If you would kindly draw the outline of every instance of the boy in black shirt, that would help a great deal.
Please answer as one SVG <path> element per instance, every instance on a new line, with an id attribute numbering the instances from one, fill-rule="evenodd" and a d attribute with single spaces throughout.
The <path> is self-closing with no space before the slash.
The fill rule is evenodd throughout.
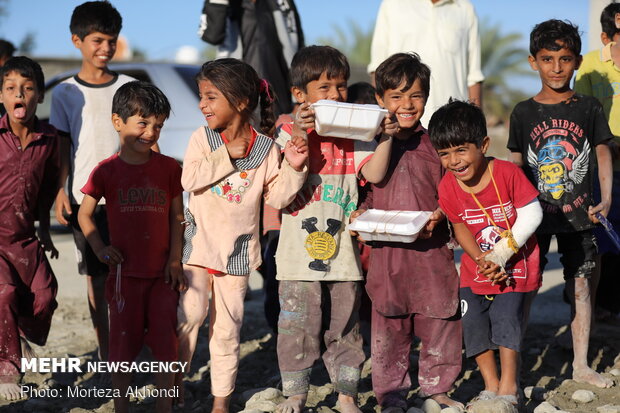
<path id="1" fill-rule="evenodd" d="M 607 216 L 611 203 L 612 165 L 610 151 L 606 143 L 612 138 L 601 104 L 594 98 L 575 93 L 570 87 L 572 76 L 581 63 L 581 42 L 577 27 L 559 20 L 549 20 L 535 26 L 530 36 L 530 66 L 540 74 L 542 88 L 538 94 L 516 106 L 511 116 L 508 147 L 511 151 L 511 160 L 523 168 L 527 176 L 540 192 L 539 200 L 543 209 L 543 220 L 537 232 L 541 255 L 541 271 L 547 262 L 546 258 L 552 235 L 556 236 L 563 266 L 567 292 L 571 302 L 573 349 L 573 380 L 611 388 L 613 382 L 594 371 L 587 365 L 587 357 L 591 318 L 590 286 L 589 281 L 595 264 L 594 257 L 597 251 L 592 229 L 597 222 L 596 213 Z M 602 194 L 601 203 L 593 206 L 592 183 L 597 168 Z"/>

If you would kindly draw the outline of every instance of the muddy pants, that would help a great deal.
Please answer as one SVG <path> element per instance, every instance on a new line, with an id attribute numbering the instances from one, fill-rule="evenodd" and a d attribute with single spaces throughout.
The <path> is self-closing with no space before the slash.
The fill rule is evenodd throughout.
<path id="1" fill-rule="evenodd" d="M 3 244 L 0 249 L 0 315 L 2 319 L 0 326 L 0 383 L 18 383 L 20 376 L 21 354 L 20 335 L 34 343 L 41 346 L 45 344 L 50 329 L 52 316 L 57 304 L 55 299 L 57 291 L 57 282 L 43 250 L 36 238 L 22 243 Z"/>
<path id="2" fill-rule="evenodd" d="M 279 292 L 281 309 L 278 326 L 278 336 L 277 351 L 284 396 L 305 394 L 309 391 L 311 367 L 321 354 L 321 333 L 326 349 L 323 355 L 323 360 L 336 391 L 345 395 L 356 396 L 361 370 L 365 357 L 362 347 L 362 338 L 359 331 L 359 303 L 362 286 L 360 282 L 334 282 L 280 281 Z M 322 324 L 326 326 L 322 335 Z"/>
<path id="3" fill-rule="evenodd" d="M 372 312 L 371 335 L 372 379 L 373 387 L 378 403 L 384 407 L 399 407 L 407 410 L 406 396 L 411 386 L 411 380 L 409 374 L 411 345 L 414 336 L 420 337 L 422 345 L 419 356 L 418 381 L 422 392 L 431 395 L 449 391 L 461 370 L 462 328 L 459 316 L 448 319 L 438 319 L 426 317 L 420 314 L 412 314 L 390 317 L 383 316 L 373 307 Z"/>

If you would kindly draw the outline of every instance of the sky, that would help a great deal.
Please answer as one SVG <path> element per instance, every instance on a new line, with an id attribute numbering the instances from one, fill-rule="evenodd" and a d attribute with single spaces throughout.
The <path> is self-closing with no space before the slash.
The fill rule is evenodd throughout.
<path id="1" fill-rule="evenodd" d="M 197 31 L 203 0 L 111 0 L 123 17 L 123 28 L 121 33 L 127 38 L 130 46 L 145 51 L 150 60 L 173 60 L 178 49 L 183 46 L 193 46 L 201 50 L 207 45 L 198 38 Z M 6 15 L 0 18 L 0 36 L 18 45 L 28 33 L 33 33 L 35 40 L 34 57 L 79 57 L 79 51 L 70 43 L 69 22 L 73 8 L 84 0 L 5 0 L 0 3 L 5 5 Z M 526 50 L 529 32 L 535 24 L 550 18 L 567 19 L 578 25 L 583 33 L 585 46 L 588 29 L 588 0 L 471 0 L 481 21 L 500 25 L 504 34 L 516 32 L 523 35 L 521 44 Z M 372 28 L 381 0 L 296 0 L 307 44 L 313 44 L 320 38 L 333 36 L 335 27 L 341 27 L 347 32 L 346 26 L 354 20 L 360 28 Z M 601 32 L 598 26 L 595 31 Z"/>

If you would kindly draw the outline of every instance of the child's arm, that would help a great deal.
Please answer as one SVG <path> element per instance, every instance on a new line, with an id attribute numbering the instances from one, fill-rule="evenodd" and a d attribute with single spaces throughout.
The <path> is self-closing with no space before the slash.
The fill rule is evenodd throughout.
<path id="1" fill-rule="evenodd" d="M 613 171 L 612 155 L 609 147 L 606 142 L 595 146 L 598 166 L 598 176 L 601 192 L 601 201 L 598 205 L 589 207 L 588 213 L 591 221 L 595 223 L 599 222 L 595 215 L 599 211 L 605 218 L 609 212 L 611 204 L 612 183 Z"/>
<path id="2" fill-rule="evenodd" d="M 217 182 L 234 171 L 235 167 L 231 160 L 227 146 L 223 145 L 214 151 L 207 150 L 208 143 L 204 135 L 204 131 L 200 129 L 192 133 L 186 152 L 183 164 L 181 180 L 183 188 L 187 191 L 192 192 L 200 191 Z"/>
<path id="3" fill-rule="evenodd" d="M 367 181 L 374 184 L 381 182 L 385 176 L 389 165 L 393 137 L 398 130 L 398 122 L 393 114 L 388 113 L 382 122 L 382 134 L 378 145 L 373 155 L 367 163 L 362 166 L 361 171 L 362 174 Z"/>
<path id="4" fill-rule="evenodd" d="M 182 223 L 184 218 L 183 213 L 183 206 L 182 193 L 171 200 L 169 217 L 170 233 L 170 251 L 169 258 L 166 264 L 165 271 L 165 283 L 171 283 L 171 288 L 180 291 L 185 291 L 187 288 L 187 282 L 183 273 L 181 264 L 182 252 L 182 246 L 183 228 Z"/>
<path id="5" fill-rule="evenodd" d="M 78 221 L 82 230 L 86 238 L 97 257 L 102 263 L 114 266 L 122 262 L 123 261 L 123 257 L 120 251 L 113 246 L 104 244 L 96 226 L 94 218 L 94 213 L 98 200 L 89 195 L 85 194 L 78 213 Z"/>
<path id="6" fill-rule="evenodd" d="M 68 226 L 69 224 L 68 220 L 67 220 L 64 215 L 65 210 L 68 215 L 72 214 L 69 198 L 65 190 L 65 184 L 69 175 L 71 151 L 71 138 L 69 134 L 59 131 L 59 154 L 60 164 L 58 186 L 58 190 L 55 202 L 55 213 L 56 219 L 61 225 Z"/>
<path id="7" fill-rule="evenodd" d="M 512 228 L 512 234 L 514 243 L 511 247 L 509 238 L 502 238 L 493 248 L 493 250 L 485 252 L 479 258 L 483 257 L 488 261 L 493 262 L 503 268 L 511 257 L 523 246 L 536 230 L 542 221 L 543 215 L 542 209 L 537 198 L 535 198 L 526 205 L 516 209 L 517 217 Z"/>
<path id="8" fill-rule="evenodd" d="M 59 155 L 59 143 L 58 139 L 54 139 L 49 142 L 52 150 L 45 162 L 44 171 L 38 197 L 37 213 L 39 224 L 37 234 L 42 247 L 45 251 L 50 252 L 51 259 L 58 258 L 59 254 L 53 243 L 49 230 L 50 226 L 50 214 L 53 202 L 58 191 L 59 173 L 60 164 Z"/>

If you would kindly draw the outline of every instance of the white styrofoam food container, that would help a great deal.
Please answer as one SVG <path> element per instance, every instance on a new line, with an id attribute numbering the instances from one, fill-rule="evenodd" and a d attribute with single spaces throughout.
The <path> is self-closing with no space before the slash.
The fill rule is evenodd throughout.
<path id="1" fill-rule="evenodd" d="M 385 241 L 409 243 L 414 242 L 432 214 L 432 211 L 389 211 L 374 209 L 370 209 L 365 212 L 354 220 L 349 226 L 350 230 L 357 231 L 362 238 L 367 241 Z"/>
<path id="2" fill-rule="evenodd" d="M 315 113 L 315 130 L 319 135 L 325 136 L 354 139 L 365 141 L 370 141 L 378 134 L 381 122 L 388 112 L 377 105 L 367 104 L 356 104 L 332 101 L 330 100 L 320 100 L 311 105 Z"/>

